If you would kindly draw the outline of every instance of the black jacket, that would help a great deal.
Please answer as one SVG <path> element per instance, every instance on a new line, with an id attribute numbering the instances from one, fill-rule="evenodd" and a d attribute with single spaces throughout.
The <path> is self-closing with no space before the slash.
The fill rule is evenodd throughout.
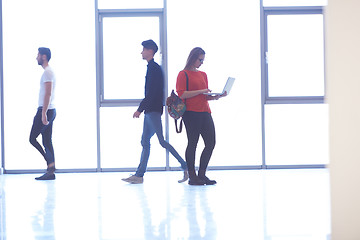
<path id="1" fill-rule="evenodd" d="M 145 98 L 141 102 L 138 108 L 139 112 L 145 111 L 145 114 L 149 112 L 158 112 L 163 113 L 164 99 L 164 79 L 162 69 L 153 59 L 148 62 L 147 71 L 145 79 Z"/>

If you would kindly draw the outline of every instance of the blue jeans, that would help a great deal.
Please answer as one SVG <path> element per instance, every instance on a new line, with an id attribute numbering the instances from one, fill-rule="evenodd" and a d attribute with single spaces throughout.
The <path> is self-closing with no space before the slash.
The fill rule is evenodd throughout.
<path id="1" fill-rule="evenodd" d="M 48 165 L 55 162 L 54 151 L 52 141 L 52 134 L 53 122 L 56 116 L 56 110 L 54 109 L 49 109 L 47 112 L 47 116 L 49 123 L 48 125 L 44 125 L 42 122 L 42 109 L 43 108 L 39 107 L 36 114 L 34 118 L 33 125 L 31 131 L 29 140 L 32 145 L 40 152 L 46 161 Z M 37 138 L 41 133 L 42 135 L 42 139 L 43 147 L 41 146 L 37 140 Z"/>
<path id="2" fill-rule="evenodd" d="M 177 152 L 169 143 L 165 141 L 163 135 L 161 117 L 161 113 L 157 112 L 151 112 L 145 114 L 144 121 L 142 138 L 141 143 L 142 147 L 143 147 L 141 155 L 140 163 L 134 176 L 142 177 L 146 171 L 148 161 L 150 153 L 150 140 L 152 136 L 156 133 L 158 139 L 161 146 L 166 149 L 178 160 L 181 165 L 181 168 L 185 170 L 188 168 L 186 163 Z"/>

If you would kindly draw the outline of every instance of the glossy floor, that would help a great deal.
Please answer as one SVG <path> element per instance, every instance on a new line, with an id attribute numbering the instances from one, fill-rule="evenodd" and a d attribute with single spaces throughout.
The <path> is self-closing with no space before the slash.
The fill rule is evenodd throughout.
<path id="1" fill-rule="evenodd" d="M 215 186 L 191 186 L 186 183 L 176 183 L 181 177 L 181 172 L 147 172 L 142 185 L 134 185 L 123 182 L 121 178 L 128 177 L 129 173 L 71 173 L 57 174 L 56 181 L 36 181 L 33 174 L 15 175 L 1 175 L 0 221 L 1 240 L 11 240 L 52 239 L 61 240 L 124 239 L 128 240 L 137 239 L 191 239 L 198 240 L 202 239 L 281 240 L 323 240 L 330 239 L 330 207 L 329 174 L 327 169 L 310 169 L 306 170 L 248 170 L 226 171 L 209 171 L 208 176 L 219 181 Z"/>

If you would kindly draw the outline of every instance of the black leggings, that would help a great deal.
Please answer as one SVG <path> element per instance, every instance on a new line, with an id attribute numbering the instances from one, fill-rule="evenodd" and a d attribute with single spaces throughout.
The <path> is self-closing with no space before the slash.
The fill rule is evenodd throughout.
<path id="1" fill-rule="evenodd" d="M 186 150 L 185 156 L 189 172 L 195 170 L 195 156 L 197 145 L 200 135 L 201 135 L 204 141 L 205 147 L 201 155 L 200 160 L 199 170 L 206 170 L 210 160 L 216 142 L 215 137 L 215 128 L 213 120 L 211 114 L 207 112 L 198 112 L 186 111 L 183 116 L 184 123 L 186 128 L 188 143 Z"/>

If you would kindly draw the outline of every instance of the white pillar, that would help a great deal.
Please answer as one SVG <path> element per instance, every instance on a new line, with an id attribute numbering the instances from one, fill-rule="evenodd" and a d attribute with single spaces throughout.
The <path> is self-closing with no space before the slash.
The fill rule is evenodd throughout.
<path id="1" fill-rule="evenodd" d="M 331 198 L 332 224 L 332 240 L 360 240 L 360 12 L 360 0 L 328 0 L 328 5 L 325 10 L 326 28 L 326 68 L 327 90 L 327 100 L 329 104 L 330 142 L 330 165 Z"/>

